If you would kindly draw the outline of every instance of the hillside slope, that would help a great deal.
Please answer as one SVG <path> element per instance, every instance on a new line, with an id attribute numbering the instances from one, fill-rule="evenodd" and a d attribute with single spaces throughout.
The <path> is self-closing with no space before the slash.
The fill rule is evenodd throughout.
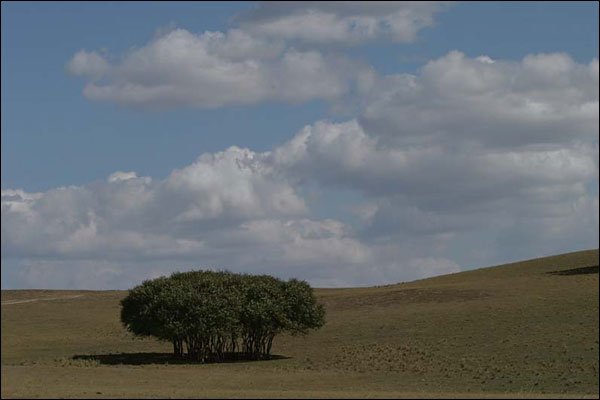
<path id="1" fill-rule="evenodd" d="M 174 364 L 167 354 L 171 346 L 156 341 L 133 339 L 119 324 L 119 301 L 126 293 L 122 291 L 2 291 L 2 397 L 326 397 L 457 397 L 476 396 L 539 397 L 546 393 L 598 397 L 599 320 L 598 315 L 598 250 L 588 250 L 383 287 L 340 289 L 318 289 L 317 293 L 327 310 L 327 325 L 307 337 L 282 337 L 275 340 L 274 353 L 283 357 L 275 360 L 214 365 Z"/>

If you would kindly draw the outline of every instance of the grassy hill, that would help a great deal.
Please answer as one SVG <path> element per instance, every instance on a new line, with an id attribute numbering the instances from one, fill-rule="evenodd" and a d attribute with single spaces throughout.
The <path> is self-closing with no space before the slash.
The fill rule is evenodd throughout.
<path id="1" fill-rule="evenodd" d="M 316 290 L 327 311 L 327 323 L 323 329 L 306 337 L 277 337 L 273 352 L 281 357 L 275 360 L 204 365 L 173 362 L 166 353 L 171 351 L 171 344 L 133 338 L 119 324 L 119 301 L 126 291 L 2 291 L 2 397 L 395 397 L 545 397 L 598 397 L 599 316 L 598 250 L 589 250 L 382 287 Z"/>

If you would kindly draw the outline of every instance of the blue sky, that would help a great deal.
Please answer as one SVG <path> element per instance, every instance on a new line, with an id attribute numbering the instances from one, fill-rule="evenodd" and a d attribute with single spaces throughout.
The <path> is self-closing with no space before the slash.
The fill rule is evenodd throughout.
<path id="1" fill-rule="evenodd" d="M 279 144 L 304 125 L 320 118 L 331 116 L 328 105 L 318 101 L 295 105 L 279 104 L 262 104 L 212 110 L 178 109 L 156 114 L 87 101 L 81 94 L 81 82 L 65 73 L 65 64 L 77 50 L 106 48 L 117 54 L 147 42 L 159 28 L 172 24 L 196 32 L 228 29 L 231 17 L 254 6 L 252 2 L 159 2 L 142 5 L 136 2 L 58 2 L 52 3 L 4 2 L 2 8 L 2 186 L 37 191 L 61 185 L 80 184 L 105 177 L 116 169 L 132 169 L 151 176 L 165 176 L 171 169 L 184 166 L 205 151 L 219 151 L 233 144 L 264 151 Z M 451 50 L 458 49 L 470 56 L 485 54 L 498 58 L 518 60 L 528 53 L 566 51 L 577 61 L 587 62 L 598 54 L 598 2 L 502 3 L 482 2 L 455 5 L 436 17 L 436 27 L 425 29 L 413 44 L 380 43 L 351 49 L 357 56 L 365 59 L 382 73 L 412 72 L 428 60 L 439 57 Z"/>
<path id="2" fill-rule="evenodd" d="M 56 223 L 79 218 L 72 229 L 91 225 L 89 214 L 98 219 L 88 253 L 40 246 L 41 237 L 25 232 L 2 241 L 4 275 L 16 286 L 39 286 L 45 270 L 68 271 L 80 268 L 81 279 L 67 284 L 59 280 L 52 285 L 93 287 L 88 269 L 98 260 L 97 252 L 106 251 L 102 288 L 206 260 L 235 269 L 297 276 L 322 285 L 367 284 L 414 278 L 525 257 L 598 246 L 598 161 L 597 114 L 598 2 L 482 2 L 416 7 L 403 5 L 380 14 L 372 4 L 351 12 L 343 3 L 282 6 L 244 2 L 53 2 L 2 2 L 1 173 L 3 196 L 11 191 L 3 202 L 3 236 L 18 222 L 14 195 L 32 207 L 40 221 Z M 154 185 L 167 187 L 174 170 L 195 166 L 201 170 L 194 177 L 222 173 L 219 162 L 194 163 L 201 154 L 218 154 L 232 146 L 250 149 L 253 160 L 277 172 L 257 181 L 222 180 L 253 188 L 252 207 L 226 192 L 219 199 L 224 214 L 192 220 L 191 227 L 178 225 L 150 240 L 136 229 L 152 219 L 152 211 L 129 226 L 119 226 L 97 208 L 102 199 L 96 190 L 115 172 L 136 171 L 135 180 L 150 176 Z M 295 230 L 290 243 L 266 243 L 274 253 L 261 262 L 233 257 L 242 247 L 205 239 L 205 227 L 231 223 L 240 229 L 223 234 L 233 238 L 248 226 L 264 228 L 266 223 Z M 139 241 L 198 240 L 197 246 L 211 249 L 166 257 L 170 268 L 153 259 L 153 267 L 143 271 L 140 259 L 110 256 L 117 246 L 99 238 L 117 232 L 144 237 Z M 414 171 L 429 188 L 440 183 L 436 168 L 445 169 L 450 180 L 470 179 L 464 192 L 446 197 L 460 199 L 444 204 L 403 171 Z M 70 205 L 79 211 L 60 211 L 61 205 L 24 198 L 30 193 L 43 193 L 44 199 L 67 185 L 91 192 L 92 203 Z M 323 264 L 299 254 L 313 250 L 305 231 L 319 231 L 345 254 L 344 245 L 359 250 L 352 261 L 327 252 Z M 266 187 L 293 195 L 306 209 L 256 208 Z M 187 54 L 169 53 L 181 58 L 179 66 L 144 67 L 139 60 L 153 60 L 159 44 L 173 52 L 181 42 L 193 47 Z M 499 93 L 507 99 L 485 103 L 490 109 L 476 111 L 490 119 L 480 120 L 463 111 L 480 101 L 456 95 L 475 88 L 485 94 Z M 548 213 L 526 223 L 520 219 L 522 203 L 535 202 L 540 192 L 560 200 L 548 205 Z M 194 199 L 173 215 L 201 215 L 206 194 L 196 187 L 183 197 Z M 496 178 L 510 189 L 500 208 L 492 206 L 492 189 L 482 184 Z M 215 42 L 212 58 L 200 60 L 192 53 L 210 45 L 204 31 L 221 32 L 225 39 Z M 298 156 L 291 143 L 308 125 L 314 145 Z M 501 155 L 514 164 L 491 176 L 473 174 L 472 168 L 491 168 Z M 412 151 L 441 152 L 450 161 L 408 161 Z M 126 89 L 142 82 L 143 90 L 167 86 L 169 93 L 152 97 Z M 207 78 L 197 69 L 216 64 L 215 72 L 232 68 L 234 76 Z M 535 106 L 541 114 L 516 116 L 512 101 Z M 455 148 L 480 150 L 479 158 L 467 161 L 467 155 L 450 160 Z M 415 78 L 421 94 L 402 98 L 408 76 Z M 276 56 L 250 54 L 227 47 L 248 39 L 252 50 Z M 562 165 L 578 166 L 561 180 L 546 174 Z M 369 154 L 358 154 L 359 167 L 350 153 L 374 142 L 373 165 Z M 331 31 L 310 28 L 315 18 L 332 18 Z M 581 217 L 573 211 L 596 216 L 575 234 L 571 231 Z M 244 79 L 245 73 L 260 80 L 275 77 L 271 89 Z M 552 238 L 533 233 L 549 223 L 556 227 Z M 463 252 L 470 239 L 480 241 L 486 250 Z M 285 61 L 289 55 L 298 64 L 307 66 L 293 72 Z M 481 82 L 469 82 L 470 67 L 483 77 Z M 364 264 L 381 263 L 381 271 L 365 272 Z M 412 120 L 416 110 L 430 116 L 423 123 Z M 432 224 L 426 234 L 406 226 Z M 468 219 L 460 204 L 474 203 Z M 206 93 L 225 96 L 213 105 Z M 528 246 L 515 244 L 509 237 L 523 237 Z M 353 265 L 349 272 L 338 269 L 343 262 Z M 360 34 L 347 27 L 365 24 Z M 165 253 L 181 254 L 167 243 Z M 94 76 L 100 67 L 104 71 L 99 81 Z M 523 77 L 509 86 L 510 76 Z M 338 141 L 343 160 L 332 144 Z M 126 200 L 136 205 L 141 199 L 133 197 Z M 85 93 L 84 86 L 101 87 Z M 398 221 L 379 226 L 377 221 Z M 53 239 L 60 230 L 46 233 Z"/>

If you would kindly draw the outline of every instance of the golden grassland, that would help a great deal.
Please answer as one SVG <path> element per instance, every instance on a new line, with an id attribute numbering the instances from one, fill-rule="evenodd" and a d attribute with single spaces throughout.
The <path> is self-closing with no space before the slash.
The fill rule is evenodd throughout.
<path id="1" fill-rule="evenodd" d="M 280 357 L 267 361 L 206 364 L 185 363 L 170 358 L 171 345 L 148 339 L 136 339 L 119 324 L 119 300 L 125 296 L 126 291 L 2 291 L 1 393 L 3 398 L 66 397 L 88 398 L 99 397 L 228 397 L 271 398 L 275 397 L 360 398 L 516 398 L 598 398 L 599 378 L 598 250 L 589 250 L 382 287 L 316 290 L 319 299 L 327 308 L 327 323 L 322 329 L 305 337 L 277 337 L 272 351 Z"/>

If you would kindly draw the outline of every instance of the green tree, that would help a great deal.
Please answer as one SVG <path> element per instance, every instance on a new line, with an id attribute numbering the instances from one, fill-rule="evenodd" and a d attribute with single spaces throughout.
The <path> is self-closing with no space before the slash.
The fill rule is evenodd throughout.
<path id="1" fill-rule="evenodd" d="M 286 282 L 267 275 L 258 276 L 228 272 L 192 271 L 146 281 L 130 290 L 128 295 L 121 301 L 121 321 L 128 330 L 138 336 L 150 336 L 173 343 L 173 351 L 176 356 L 185 356 L 198 361 L 223 361 L 226 357 L 235 355 L 253 359 L 269 358 L 275 335 L 286 332 L 293 335 L 305 334 L 324 325 L 324 307 L 318 304 L 311 287 L 306 282 L 293 279 Z"/>

